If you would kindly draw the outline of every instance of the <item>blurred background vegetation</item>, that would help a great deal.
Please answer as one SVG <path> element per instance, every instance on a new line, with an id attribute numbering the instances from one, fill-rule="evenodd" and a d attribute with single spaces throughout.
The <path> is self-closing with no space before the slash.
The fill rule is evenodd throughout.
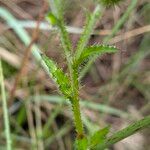
<path id="1" fill-rule="evenodd" d="M 30 149 L 45 150 L 51 149 L 54 150 L 69 150 L 73 149 L 73 142 L 75 138 L 74 126 L 72 122 L 72 115 L 69 107 L 65 102 L 63 97 L 58 92 L 56 86 L 36 61 L 32 55 L 32 50 L 35 49 L 39 50 L 56 60 L 61 67 L 66 71 L 66 64 L 65 64 L 59 37 L 57 31 L 46 22 L 44 17 L 52 6 L 49 0 L 0 0 L 0 56 L 3 68 L 6 93 L 8 102 L 8 106 L 12 143 L 15 149 L 26 150 Z M 112 133 L 126 126 L 132 122 L 140 119 L 150 113 L 150 55 L 150 14 L 150 3 L 146 0 L 125 0 L 118 5 L 104 10 L 102 16 L 98 21 L 95 28 L 95 32 L 91 36 L 89 44 L 100 43 L 106 42 L 111 45 L 115 45 L 119 50 L 116 54 L 110 55 L 103 55 L 89 68 L 87 73 L 83 77 L 80 92 L 82 116 L 84 127 L 87 133 L 92 134 L 94 130 L 104 127 L 110 123 Z M 86 14 L 94 10 L 95 5 L 95 1 L 91 0 L 82 1 L 80 0 L 66 0 L 63 2 L 65 19 L 70 36 L 74 47 L 82 31 L 85 21 Z M 149 130 L 145 129 L 144 131 L 136 134 L 114 145 L 111 150 L 147 150 L 150 148 L 149 144 L 150 140 L 149 138 L 150 134 Z M 0 99 L 0 150 L 4 150 L 6 145 L 4 130 L 4 124 L 2 106 L 2 102 Z"/>

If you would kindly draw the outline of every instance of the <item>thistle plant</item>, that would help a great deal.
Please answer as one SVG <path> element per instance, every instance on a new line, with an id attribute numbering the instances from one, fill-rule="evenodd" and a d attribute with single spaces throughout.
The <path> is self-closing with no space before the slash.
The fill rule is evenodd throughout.
<path id="1" fill-rule="evenodd" d="M 130 126 L 126 129 L 115 134 L 114 136 L 107 138 L 107 134 L 109 133 L 109 126 L 97 131 L 91 136 L 86 135 L 84 131 L 81 114 L 80 109 L 79 99 L 80 79 L 80 71 L 82 68 L 82 64 L 86 65 L 86 62 L 94 56 L 95 59 L 103 54 L 108 53 L 115 53 L 117 50 L 117 48 L 113 46 L 99 44 L 95 44 L 90 46 L 87 46 L 88 41 L 92 32 L 93 32 L 94 26 L 97 20 L 101 15 L 101 11 L 102 9 L 100 5 L 97 5 L 95 9 L 92 13 L 87 16 L 86 23 L 84 30 L 76 46 L 75 50 L 73 50 L 69 36 L 67 30 L 66 32 L 65 24 L 63 16 L 62 1 L 60 0 L 52 0 L 53 7 L 53 11 L 47 14 L 46 18 L 50 24 L 57 27 L 60 34 L 61 42 L 66 60 L 66 62 L 68 69 L 66 73 L 60 68 L 55 61 L 47 57 L 46 55 L 42 54 L 42 59 L 46 64 L 48 68 L 50 76 L 56 84 L 58 88 L 60 93 L 65 97 L 67 101 L 70 101 L 74 118 L 74 123 L 76 131 L 76 140 L 75 144 L 77 149 L 81 150 L 92 149 L 99 147 L 99 149 L 103 149 L 134 133 L 138 130 L 142 129 L 150 124 L 150 117 L 145 118 L 145 119 Z M 109 6 L 119 2 L 121 0 L 101 0 L 102 4 Z M 123 133 L 126 131 L 126 134 Z"/>

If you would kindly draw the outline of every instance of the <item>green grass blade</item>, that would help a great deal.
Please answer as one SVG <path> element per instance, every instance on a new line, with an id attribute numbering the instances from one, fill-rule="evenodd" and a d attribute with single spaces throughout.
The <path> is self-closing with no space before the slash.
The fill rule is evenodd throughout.
<path id="1" fill-rule="evenodd" d="M 130 136 L 143 129 L 147 127 L 150 127 L 150 115 L 148 116 L 143 119 L 136 122 L 121 130 L 115 133 L 110 137 L 106 139 L 106 140 L 99 148 L 100 150 L 104 150 L 105 148 L 109 147 L 114 144 L 124 139 L 129 136 Z"/>
<path id="2" fill-rule="evenodd" d="M 11 150 L 12 149 L 11 142 L 12 142 L 10 132 L 10 128 L 9 117 L 7 105 L 5 90 L 4 81 L 3 75 L 3 71 L 1 62 L 1 58 L 0 61 L 0 77 L 1 91 L 2 101 L 3 113 L 4 119 L 5 133 L 7 148 L 7 150 Z"/>
<path id="3" fill-rule="evenodd" d="M 14 31 L 23 43 L 27 46 L 30 44 L 31 40 L 31 39 L 28 33 L 26 32 L 22 26 L 20 26 L 16 18 L 6 9 L 2 7 L 0 7 L 0 17 L 1 17 L 6 20 L 7 24 L 11 26 L 12 27 Z M 39 62 L 47 73 L 49 72 L 47 67 L 44 61 L 43 62 L 39 51 L 40 50 L 38 46 L 35 44 L 34 43 L 32 47 L 31 50 L 32 48 L 32 53 L 37 62 Z"/>

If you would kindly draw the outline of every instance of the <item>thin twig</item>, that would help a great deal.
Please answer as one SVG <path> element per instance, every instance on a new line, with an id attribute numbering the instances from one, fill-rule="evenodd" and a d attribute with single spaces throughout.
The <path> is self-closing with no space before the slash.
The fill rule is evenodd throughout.
<path id="1" fill-rule="evenodd" d="M 150 25 L 148 25 L 141 27 L 127 32 L 123 33 L 121 33 L 121 34 L 116 36 L 112 39 L 111 39 L 109 43 L 112 44 L 125 40 L 138 35 L 148 32 L 150 32 Z"/>

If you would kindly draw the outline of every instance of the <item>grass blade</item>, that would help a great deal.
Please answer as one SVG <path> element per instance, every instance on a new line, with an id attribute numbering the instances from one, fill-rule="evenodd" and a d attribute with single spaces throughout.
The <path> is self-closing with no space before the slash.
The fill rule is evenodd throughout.
<path id="1" fill-rule="evenodd" d="M 2 7 L 0 7 L 0 17 L 1 17 L 6 20 L 7 24 L 12 27 L 14 31 L 20 39 L 25 45 L 26 46 L 28 46 L 30 44 L 31 40 L 30 36 L 29 35 L 24 29 L 22 26 L 20 26 L 16 18 L 6 9 Z M 35 44 L 34 43 L 32 47 L 31 50 L 32 48 L 32 53 L 37 62 L 39 62 L 47 73 L 49 72 L 47 67 L 44 61 L 43 62 L 40 54 L 39 47 Z"/>
<path id="2" fill-rule="evenodd" d="M 0 58 L 0 80 L 1 88 L 2 100 L 3 114 L 4 112 L 3 116 L 4 114 L 4 119 L 5 133 L 7 146 L 7 150 L 11 150 L 12 149 L 11 144 L 12 140 L 11 142 L 10 127 L 9 118 L 7 104 L 5 90 L 4 83 L 3 72 L 1 60 Z"/>

